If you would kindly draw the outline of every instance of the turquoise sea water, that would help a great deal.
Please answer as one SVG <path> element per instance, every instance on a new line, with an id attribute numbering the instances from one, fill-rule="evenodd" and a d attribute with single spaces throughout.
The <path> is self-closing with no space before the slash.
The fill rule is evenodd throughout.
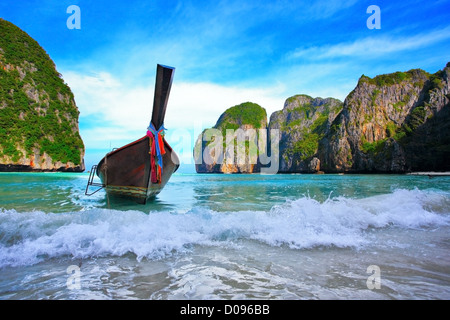
<path id="1" fill-rule="evenodd" d="M 221 175 L 175 174 L 158 197 L 145 206 L 107 197 L 103 190 L 90 197 L 84 194 L 88 173 L 0 173 L 0 299 L 450 299 L 450 177 L 437 177 L 398 175 Z M 78 280 L 76 287 L 69 285 L 75 274 Z M 381 288 L 371 287 L 375 276 Z"/>

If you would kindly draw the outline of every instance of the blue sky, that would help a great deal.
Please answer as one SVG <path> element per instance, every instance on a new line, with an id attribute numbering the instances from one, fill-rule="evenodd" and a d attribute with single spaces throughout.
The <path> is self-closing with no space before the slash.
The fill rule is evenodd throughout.
<path id="1" fill-rule="evenodd" d="M 354 87 L 362 73 L 372 77 L 379 74 L 420 68 L 433 73 L 443 68 L 450 59 L 450 1 L 313 1 L 132 1 L 102 1 L 49 0 L 29 1 L 3 0 L 0 4 L 0 16 L 18 26 L 39 42 L 55 62 L 58 70 L 74 92 L 77 105 L 80 111 L 80 131 L 86 146 L 86 167 L 93 165 L 112 147 L 118 147 L 144 135 L 151 115 L 156 64 L 165 64 L 176 68 L 175 76 L 166 116 L 167 140 L 181 155 L 182 163 L 189 164 L 192 160 L 192 145 L 203 127 L 211 127 L 226 108 L 247 101 L 255 102 L 266 108 L 269 116 L 274 111 L 282 109 L 285 99 L 296 94 L 344 99 Z M 72 4 L 80 7 L 81 29 L 67 29 L 66 21 L 72 15 L 65 11 Z M 381 9 L 380 19 L 381 29 L 368 29 L 366 21 L 372 14 L 365 12 L 370 5 L 376 5 Z"/>

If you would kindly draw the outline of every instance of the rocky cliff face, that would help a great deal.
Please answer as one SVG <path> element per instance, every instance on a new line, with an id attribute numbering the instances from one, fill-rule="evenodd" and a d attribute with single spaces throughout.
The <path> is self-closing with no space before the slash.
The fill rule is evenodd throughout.
<path id="1" fill-rule="evenodd" d="M 329 133 L 331 124 L 335 117 L 342 109 L 343 103 L 339 100 L 331 98 L 324 99 L 320 98 L 315 98 L 305 95 L 297 95 L 287 99 L 282 110 L 275 112 L 271 115 L 269 129 L 279 129 L 280 141 L 279 148 L 280 152 L 279 169 L 279 173 L 291 173 L 295 172 L 314 173 L 321 170 L 321 162 L 317 155 L 319 147 L 319 141 Z"/>
<path id="2" fill-rule="evenodd" d="M 84 171 L 84 145 L 79 133 L 78 120 L 79 112 L 75 103 L 73 94 L 57 71 L 53 62 L 39 44 L 16 26 L 0 18 L 0 171 Z"/>
<path id="3" fill-rule="evenodd" d="M 266 110 L 254 103 L 247 102 L 228 109 L 222 114 L 213 128 L 204 130 L 202 134 L 198 137 L 194 150 L 194 157 L 196 165 L 196 171 L 199 173 L 250 173 L 259 172 L 260 168 L 260 164 L 258 154 L 260 129 L 265 131 L 267 127 L 267 115 Z"/>
<path id="4" fill-rule="evenodd" d="M 382 172 L 391 173 L 415 170 L 446 170 L 450 168 L 447 160 L 450 155 L 449 106 L 449 85 L 450 65 L 433 75 L 419 69 L 378 76 L 372 79 L 365 76 L 361 77 L 356 88 L 348 95 L 344 103 L 343 109 L 333 122 L 327 135 L 320 141 L 318 157 L 321 161 L 321 170 L 328 172 Z"/>
<path id="5" fill-rule="evenodd" d="M 279 163 L 278 172 L 283 173 L 347 172 L 400 173 L 411 171 L 450 171 L 450 87 L 450 62 L 444 69 L 432 74 L 419 69 L 376 76 L 373 79 L 363 75 L 355 88 L 346 98 L 344 102 L 331 98 L 313 98 L 306 95 L 297 95 L 287 99 L 282 110 L 273 113 L 270 118 L 269 131 L 276 129 L 279 134 Z M 203 141 L 201 137 L 197 141 L 197 150 L 205 151 L 211 161 L 209 165 L 202 163 L 196 167 L 198 172 L 259 172 L 260 165 L 230 165 L 217 163 L 233 155 L 220 152 L 215 148 L 206 148 L 214 145 L 212 136 Z M 221 116 L 215 127 L 219 135 L 225 137 L 225 128 L 240 129 L 265 128 L 266 121 L 262 116 L 257 124 L 250 125 L 250 119 L 257 118 L 258 111 L 254 109 L 246 109 L 245 117 L 237 112 L 242 107 L 237 105 L 231 115 L 226 112 Z M 258 151 L 262 141 L 253 135 L 250 140 L 257 144 Z M 220 140 L 217 144 L 221 145 L 225 142 Z"/>

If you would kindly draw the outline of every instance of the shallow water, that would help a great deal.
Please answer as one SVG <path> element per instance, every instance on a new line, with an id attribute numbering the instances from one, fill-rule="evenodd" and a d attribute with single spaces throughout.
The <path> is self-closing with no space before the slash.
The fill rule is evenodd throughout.
<path id="1" fill-rule="evenodd" d="M 399 175 L 213 175 L 175 174 L 160 195 L 151 203 L 140 205 L 108 197 L 102 190 L 90 198 L 84 195 L 88 174 L 38 173 L 1 173 L 0 181 L 0 299 L 320 299 L 450 299 L 450 177 L 435 177 Z M 381 288 L 373 288 L 377 282 Z"/>

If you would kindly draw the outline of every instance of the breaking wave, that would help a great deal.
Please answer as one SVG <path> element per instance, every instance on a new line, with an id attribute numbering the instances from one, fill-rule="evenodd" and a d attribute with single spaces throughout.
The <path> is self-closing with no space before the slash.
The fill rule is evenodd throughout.
<path id="1" fill-rule="evenodd" d="M 236 245 L 242 238 L 261 242 L 271 246 L 287 246 L 293 249 L 305 249 L 320 246 L 353 247 L 359 248 L 371 241 L 367 230 L 385 228 L 424 229 L 450 225 L 450 193 L 439 191 L 427 191 L 398 189 L 389 194 L 357 199 L 342 197 L 330 198 L 322 203 L 307 196 L 275 206 L 270 211 L 253 211 L 219 212 L 204 208 L 196 208 L 183 212 L 164 211 L 145 213 L 138 211 L 126 211 L 92 208 L 85 211 L 68 213 L 20 212 L 13 210 L 0 210 L 0 268 L 35 264 L 48 259 L 65 257 L 82 259 L 95 257 L 120 256 L 131 253 L 138 259 L 159 259 L 189 251 L 195 245 Z"/>

